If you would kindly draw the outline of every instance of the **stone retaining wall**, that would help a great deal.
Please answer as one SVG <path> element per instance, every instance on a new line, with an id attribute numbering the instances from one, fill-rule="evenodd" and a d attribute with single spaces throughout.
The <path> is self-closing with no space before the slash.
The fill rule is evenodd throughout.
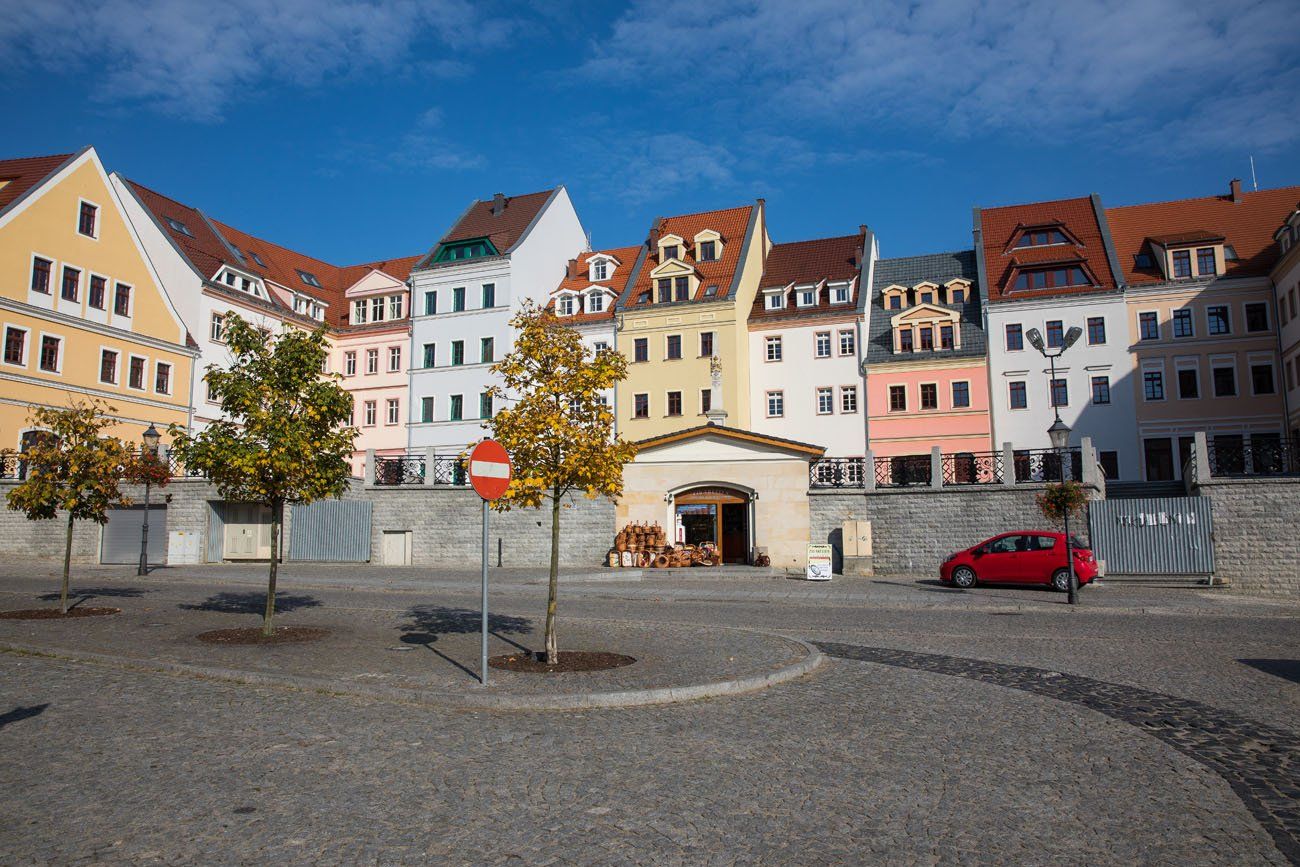
<path id="1" fill-rule="evenodd" d="M 1216 580 L 1222 580 L 1236 588 L 1262 594 L 1294 597 L 1300 593 L 1300 479 L 1294 478 L 1205 479 L 1193 486 L 1194 494 L 1212 499 Z"/>

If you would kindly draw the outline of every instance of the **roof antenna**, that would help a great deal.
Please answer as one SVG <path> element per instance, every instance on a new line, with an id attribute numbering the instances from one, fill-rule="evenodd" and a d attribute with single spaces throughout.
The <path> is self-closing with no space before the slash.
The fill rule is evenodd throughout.
<path id="1" fill-rule="evenodd" d="M 1258 186 L 1254 164 L 1253 155 L 1249 155 L 1251 170 L 1253 191 L 1258 192 Z"/>

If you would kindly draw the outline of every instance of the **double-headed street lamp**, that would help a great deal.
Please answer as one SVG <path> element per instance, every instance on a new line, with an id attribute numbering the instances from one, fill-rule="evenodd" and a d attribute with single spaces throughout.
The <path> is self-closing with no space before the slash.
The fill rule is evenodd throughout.
<path id="1" fill-rule="evenodd" d="M 145 506 L 142 527 L 142 535 L 140 557 L 137 575 L 148 575 L 148 556 L 147 552 L 149 521 L 151 480 L 150 473 L 153 467 L 146 467 L 145 478 Z M 151 423 L 142 436 L 143 443 L 142 457 L 151 462 L 157 458 L 160 439 L 160 433 Z"/>
<path id="2" fill-rule="evenodd" d="M 1059 403 L 1055 389 L 1055 360 L 1074 344 L 1082 334 L 1082 329 L 1076 326 L 1069 328 L 1056 352 L 1049 352 L 1039 331 L 1032 327 L 1026 335 L 1031 345 L 1049 361 L 1050 371 L 1049 392 L 1054 413 L 1054 421 L 1047 431 L 1052 448 L 1057 454 L 1063 482 L 1065 477 L 1065 468 L 1069 459 L 1068 448 L 1071 429 L 1061 418 L 1059 412 Z M 1072 605 L 1077 603 L 1077 578 L 1073 564 L 1073 553 L 1069 522 L 1069 509 L 1063 512 L 1063 523 L 1067 560 L 1067 580 L 1068 602 Z"/>

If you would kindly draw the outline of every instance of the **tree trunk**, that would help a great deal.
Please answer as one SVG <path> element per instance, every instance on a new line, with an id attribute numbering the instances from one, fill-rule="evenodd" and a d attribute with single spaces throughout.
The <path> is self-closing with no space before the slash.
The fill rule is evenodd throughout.
<path id="1" fill-rule="evenodd" d="M 271 509 L 271 552 L 268 588 L 264 616 L 263 635 L 269 637 L 273 635 L 273 618 L 275 610 L 275 605 L 278 559 L 278 546 L 282 512 L 282 504 L 274 502 Z"/>
<path id="2" fill-rule="evenodd" d="M 552 505 L 551 548 L 547 611 L 545 629 L 545 661 L 549 664 L 558 663 L 559 659 L 556 632 L 556 614 L 558 590 L 558 570 L 560 531 L 560 494 L 558 487 L 553 493 Z"/>
<path id="3" fill-rule="evenodd" d="M 68 610 L 68 602 L 70 577 L 70 562 L 72 546 L 74 521 L 73 516 L 69 513 L 66 533 L 65 554 L 63 567 L 60 602 L 60 609 L 62 614 L 66 614 Z"/>

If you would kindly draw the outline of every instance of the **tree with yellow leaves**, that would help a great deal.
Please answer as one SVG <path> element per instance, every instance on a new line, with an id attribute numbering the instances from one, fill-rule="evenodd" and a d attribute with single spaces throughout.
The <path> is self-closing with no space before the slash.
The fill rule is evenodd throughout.
<path id="1" fill-rule="evenodd" d="M 219 402 L 225 416 L 196 435 L 172 426 L 173 449 L 188 470 L 206 473 L 225 500 L 263 504 L 270 509 L 272 524 L 270 569 L 262 635 L 273 636 L 277 567 L 285 504 L 307 504 L 323 498 L 340 496 L 345 489 L 356 430 L 348 425 L 353 399 L 339 384 L 339 375 L 321 373 L 327 349 L 324 327 L 311 332 L 291 327 L 274 337 L 232 314 L 224 320 L 225 336 L 233 361 L 227 369 L 209 364 L 204 377 L 212 397 Z"/>
<path id="2" fill-rule="evenodd" d="M 626 360 L 621 354 L 609 351 L 595 352 L 584 345 L 578 332 L 564 326 L 553 314 L 528 301 L 510 322 L 517 335 L 513 349 L 492 368 L 502 381 L 489 390 L 494 399 L 507 403 L 487 422 L 494 438 L 502 444 L 512 459 L 513 477 L 506 494 L 493 505 L 500 512 L 516 507 L 539 508 L 549 504 L 551 515 L 551 548 L 545 636 L 545 662 L 559 662 L 556 629 L 560 527 L 560 513 L 565 495 L 579 491 L 589 498 L 621 496 L 623 488 L 623 465 L 635 456 L 636 447 L 613 434 L 614 417 L 600 395 L 626 376 Z"/>

